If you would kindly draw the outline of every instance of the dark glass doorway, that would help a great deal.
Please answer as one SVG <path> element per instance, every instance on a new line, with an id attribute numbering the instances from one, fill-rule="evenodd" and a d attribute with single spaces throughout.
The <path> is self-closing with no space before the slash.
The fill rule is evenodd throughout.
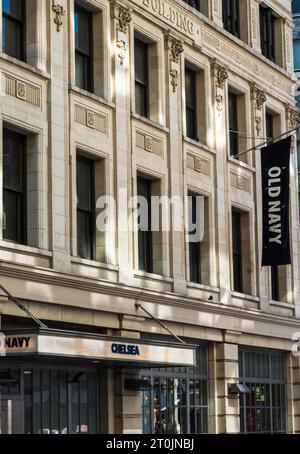
<path id="1" fill-rule="evenodd" d="M 38 367 L 8 369 L 15 379 L 14 383 L 1 386 L 1 434 L 59 434 L 98 433 L 99 429 L 98 418 L 98 398 L 97 371 L 91 370 L 42 368 Z"/>

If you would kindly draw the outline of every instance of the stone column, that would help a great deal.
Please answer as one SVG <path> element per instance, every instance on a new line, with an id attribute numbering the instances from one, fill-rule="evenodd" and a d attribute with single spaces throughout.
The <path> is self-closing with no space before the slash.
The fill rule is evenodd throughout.
<path id="1" fill-rule="evenodd" d="M 142 434 L 141 395 L 141 391 L 132 391 L 125 389 L 125 379 L 140 378 L 139 371 L 130 369 L 121 369 L 119 370 L 115 370 L 114 375 L 114 393 L 115 429 L 116 434 Z"/>
<path id="2" fill-rule="evenodd" d="M 228 385 L 232 383 L 239 383 L 238 347 L 237 343 L 240 333 L 226 331 L 224 334 L 224 342 L 216 345 L 216 371 L 217 393 L 217 421 L 218 433 L 240 433 L 240 421 L 239 400 L 238 396 L 232 396 L 228 395 Z"/>
<path id="3" fill-rule="evenodd" d="M 111 45 L 114 51 L 113 55 L 115 71 L 115 78 L 113 90 L 115 94 L 115 131 L 114 135 L 115 157 L 115 197 L 117 198 L 116 211 L 117 244 L 116 259 L 119 266 L 119 281 L 127 284 L 133 281 L 132 252 L 132 233 L 130 230 L 128 220 L 128 202 L 131 195 L 127 189 L 132 187 L 131 180 L 132 176 L 131 167 L 131 129 L 130 118 L 131 114 L 130 103 L 130 68 L 133 63 L 133 55 L 129 55 L 130 44 L 129 40 L 129 36 L 131 20 L 131 10 L 127 9 L 116 3 L 111 2 L 111 7 Z"/>
<path id="4" fill-rule="evenodd" d="M 182 89 L 181 80 L 184 80 L 184 66 L 181 61 L 183 50 L 183 43 L 179 40 L 177 36 L 173 35 L 168 31 L 165 36 L 166 86 L 168 111 L 167 113 L 169 132 L 169 197 L 184 200 L 184 194 L 182 164 L 183 160 L 182 129 L 182 108 L 181 97 Z M 171 219 L 171 249 L 173 256 L 171 260 L 173 268 L 172 273 L 174 281 L 174 292 L 184 295 L 186 294 L 185 261 L 185 231 L 183 221 L 183 216 L 181 216 L 181 231 L 174 231 L 174 209 L 172 206 L 170 211 Z M 179 222 L 177 217 L 176 221 Z"/>
<path id="5" fill-rule="evenodd" d="M 216 202 L 216 227 L 217 237 L 216 241 L 217 249 L 217 259 L 219 262 L 219 284 L 221 291 L 221 302 L 227 305 L 230 301 L 230 290 L 231 286 L 230 279 L 230 268 L 229 263 L 230 251 L 228 238 L 230 234 L 228 219 L 229 214 L 228 209 L 228 191 L 227 138 L 226 103 L 227 95 L 227 84 L 228 74 L 227 69 L 212 59 L 212 103 L 214 114 L 215 144 L 216 154 L 217 158 L 215 163 L 216 167 L 216 192 L 218 195 Z"/>
<path id="6" fill-rule="evenodd" d="M 67 86 L 68 88 L 68 26 L 65 15 L 59 31 L 58 32 L 57 25 L 54 21 L 55 15 L 52 9 L 52 2 L 49 2 L 48 9 L 49 18 L 50 42 L 49 50 L 50 60 L 51 83 L 49 87 L 49 116 L 50 120 L 49 139 L 49 154 L 51 162 L 50 167 L 52 174 L 51 198 L 52 202 L 52 219 L 51 234 L 53 257 L 53 268 L 57 271 L 68 272 L 70 269 L 70 246 L 69 223 L 69 142 L 69 100 Z M 67 11 L 67 0 L 60 0 L 60 5 Z"/>

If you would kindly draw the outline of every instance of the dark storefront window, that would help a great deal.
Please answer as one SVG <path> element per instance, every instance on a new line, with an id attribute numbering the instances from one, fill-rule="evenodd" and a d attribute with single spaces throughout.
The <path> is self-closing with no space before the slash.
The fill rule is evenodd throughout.
<path id="1" fill-rule="evenodd" d="M 196 83 L 197 73 L 193 70 L 186 66 L 185 71 L 185 86 L 186 108 L 186 133 L 187 137 L 192 138 L 190 139 L 198 140 L 197 135 L 197 106 L 196 87 Z"/>
<path id="2" fill-rule="evenodd" d="M 11 402 L 13 428 L 12 433 L 37 434 L 60 434 L 97 433 L 97 373 L 75 370 L 28 368 L 10 370 L 8 371 L 16 380 L 15 384 L 1 385 L 1 405 L 2 411 L 6 408 L 7 402 Z M 8 425 L 5 419 L 7 413 L 3 411 L 2 429 L 5 434 Z"/>
<path id="3" fill-rule="evenodd" d="M 94 175 L 94 160 L 78 155 L 77 158 L 77 252 L 79 257 L 93 260 L 95 257 L 95 198 Z"/>
<path id="4" fill-rule="evenodd" d="M 3 237 L 5 240 L 12 241 L 16 243 L 25 244 L 27 239 L 26 230 L 26 141 L 26 137 L 22 135 L 4 128 L 3 135 L 3 207 L 4 211 L 3 216 Z"/>
<path id="5" fill-rule="evenodd" d="M 148 434 L 187 434 L 208 433 L 208 364 L 207 345 L 201 345 L 197 351 L 197 367 L 193 368 L 184 368 L 179 367 L 163 369 L 164 368 L 149 371 L 143 375 L 151 382 L 153 388 L 151 391 L 144 391 L 142 397 L 142 415 L 143 433 Z"/>
<path id="6" fill-rule="evenodd" d="M 149 104 L 148 95 L 148 48 L 148 44 L 135 37 L 134 44 L 135 71 L 135 107 L 136 113 L 144 117 L 148 117 Z"/>
<path id="7" fill-rule="evenodd" d="M 275 60 L 275 30 L 274 32 L 275 24 L 275 17 L 271 8 L 262 6 L 260 6 L 260 23 L 261 45 L 261 50 L 263 55 L 270 60 L 274 62 Z"/>
<path id="8" fill-rule="evenodd" d="M 145 208 L 145 210 L 140 210 L 141 212 L 138 221 L 139 225 L 138 236 L 138 246 L 139 268 L 140 270 L 145 271 L 151 273 L 153 272 L 153 240 L 151 228 L 151 189 L 152 182 L 148 179 L 138 175 L 137 182 L 137 193 L 138 197 L 142 197 L 145 199 L 141 206 Z"/>
<path id="9" fill-rule="evenodd" d="M 93 34 L 92 19 L 93 17 L 91 12 L 85 9 L 80 6 L 76 5 L 75 10 L 75 72 L 76 86 L 87 91 L 93 91 L 93 79 L 92 75 L 93 71 L 93 47 L 92 40 Z"/>
<path id="10" fill-rule="evenodd" d="M 246 385 L 249 389 L 251 393 L 242 395 L 240 399 L 241 432 L 246 433 L 284 433 L 287 429 L 286 387 L 285 372 L 285 354 L 280 352 L 271 352 L 259 350 L 248 350 L 246 349 L 239 352 L 239 360 L 240 382 Z"/>
<path id="11" fill-rule="evenodd" d="M 225 30 L 226 30 L 238 38 L 240 38 L 240 20 L 239 1 L 241 0 L 223 0 L 222 4 L 223 6 L 223 23 Z"/>
<path id="12" fill-rule="evenodd" d="M 2 11 L 3 15 L 2 22 L 2 29 L 3 51 L 7 54 L 21 61 L 25 60 L 25 48 L 24 44 L 26 40 L 25 39 L 25 19 L 26 15 L 25 10 L 26 6 L 26 2 L 22 0 L 2 0 Z"/>

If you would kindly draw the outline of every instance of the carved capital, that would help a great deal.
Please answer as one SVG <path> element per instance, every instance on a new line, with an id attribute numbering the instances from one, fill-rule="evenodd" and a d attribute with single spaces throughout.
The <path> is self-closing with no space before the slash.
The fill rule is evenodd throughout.
<path id="1" fill-rule="evenodd" d="M 225 83 L 229 76 L 228 75 L 228 71 L 226 67 L 216 63 L 215 58 L 212 62 L 212 74 L 216 79 L 216 84 L 218 88 L 223 89 L 224 89 Z"/>
<path id="2" fill-rule="evenodd" d="M 183 41 L 173 38 L 171 48 L 172 59 L 174 63 L 179 63 L 180 59 L 180 55 L 184 52 L 183 43 Z"/>
<path id="3" fill-rule="evenodd" d="M 54 21 L 55 25 L 56 23 L 57 32 L 60 32 L 61 27 L 63 24 L 63 17 L 66 11 L 64 10 L 63 6 L 59 5 L 60 4 L 55 4 L 55 2 L 53 0 L 52 9 L 55 14 Z"/>
<path id="4" fill-rule="evenodd" d="M 117 29 L 122 32 L 125 33 L 127 33 L 128 28 L 132 20 L 132 9 L 123 7 L 121 6 L 119 9 L 119 13 L 117 18 L 118 20 L 118 25 Z"/>
<path id="5" fill-rule="evenodd" d="M 262 110 L 263 105 L 267 100 L 266 94 L 265 91 L 253 85 L 252 87 L 253 91 L 253 98 L 255 102 L 255 108 L 260 111 Z"/>
<path id="6" fill-rule="evenodd" d="M 300 120 L 299 111 L 298 109 L 293 106 L 291 106 L 287 104 L 285 107 L 286 107 L 286 111 L 288 126 L 289 129 L 297 126 Z"/>

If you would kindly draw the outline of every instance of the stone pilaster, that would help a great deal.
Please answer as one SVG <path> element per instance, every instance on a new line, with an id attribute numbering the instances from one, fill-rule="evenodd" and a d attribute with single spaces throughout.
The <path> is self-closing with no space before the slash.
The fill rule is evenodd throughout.
<path id="1" fill-rule="evenodd" d="M 294 62 L 293 55 L 293 33 L 294 25 L 291 21 L 287 20 L 283 20 L 282 29 L 283 36 L 284 54 L 284 59 L 283 63 L 284 69 L 290 73 L 293 73 Z"/>
<path id="2" fill-rule="evenodd" d="M 182 166 L 183 156 L 182 136 L 183 134 L 182 128 L 183 120 L 181 97 L 182 89 L 181 83 L 184 79 L 184 63 L 182 55 L 184 48 L 183 43 L 174 35 L 167 33 L 165 37 L 166 82 L 167 102 L 168 109 L 167 114 L 169 130 L 169 176 L 170 182 L 169 186 L 170 190 L 169 194 L 169 198 L 178 197 L 183 200 L 184 195 Z M 184 246 L 185 242 L 184 227 L 182 220 L 181 231 L 174 231 L 172 228 L 171 243 L 171 248 L 173 256 L 172 263 L 173 268 L 172 273 L 174 280 L 174 292 L 184 295 L 186 291 L 185 266 L 185 250 Z M 173 223 L 173 206 L 171 209 L 171 226 Z"/>
<path id="3" fill-rule="evenodd" d="M 213 22 L 220 26 L 223 26 L 222 9 L 222 0 L 209 0 L 210 2 L 210 17 Z"/>
<path id="4" fill-rule="evenodd" d="M 133 35 L 132 24 L 129 20 L 131 13 L 126 9 L 128 20 L 124 22 L 125 15 L 123 7 L 113 2 L 111 4 L 111 17 L 112 19 L 111 40 L 114 51 L 115 83 L 114 87 L 115 99 L 114 139 L 115 153 L 115 193 L 118 198 L 116 217 L 117 238 L 116 259 L 119 266 L 119 281 L 123 283 L 130 283 L 133 279 L 132 254 L 132 237 L 128 223 L 128 202 L 131 195 L 129 192 L 131 187 L 131 132 L 130 117 L 131 115 L 129 90 L 130 84 L 130 68 L 134 63 L 134 56 L 129 54 L 130 43 L 129 42 L 129 33 Z"/>
<path id="5" fill-rule="evenodd" d="M 114 400 L 115 422 L 115 434 L 142 434 L 141 401 L 141 391 L 133 391 L 125 389 L 125 383 L 126 379 L 135 378 L 140 378 L 139 371 L 122 369 L 120 370 L 115 370 L 114 381 Z"/>
<path id="6" fill-rule="evenodd" d="M 288 432 L 298 434 L 300 433 L 300 353 L 299 351 L 292 355 L 289 359 L 287 373 L 288 378 L 287 383 L 288 390 L 287 394 L 288 400 Z"/>
<path id="7" fill-rule="evenodd" d="M 239 383 L 238 344 L 232 342 L 237 342 L 239 333 L 230 333 L 226 332 L 224 335 L 224 342 L 216 345 L 216 372 L 217 394 L 217 433 L 240 433 L 240 421 L 239 400 L 238 396 L 232 396 L 228 395 L 228 385 L 232 383 Z"/>
<path id="8" fill-rule="evenodd" d="M 52 206 L 52 216 L 51 235 L 53 255 L 53 268 L 57 271 L 68 272 L 70 269 L 70 249 L 69 226 L 69 192 L 68 188 L 69 174 L 69 149 L 68 134 L 65 132 L 69 130 L 69 103 L 67 87 L 68 85 L 68 54 L 69 50 L 68 45 L 68 24 L 65 22 L 58 32 L 56 23 L 54 21 L 54 14 L 52 10 L 52 2 L 49 2 L 49 13 L 50 44 L 49 49 L 50 61 L 51 83 L 49 90 L 49 102 L 50 126 L 49 130 L 50 138 L 49 145 L 52 175 L 52 190 L 51 194 Z M 68 6 L 66 0 L 60 0 L 61 5 L 66 11 Z"/>
<path id="9" fill-rule="evenodd" d="M 261 2 L 258 0 L 249 0 L 250 12 L 250 20 L 249 24 L 250 38 L 250 45 L 254 50 L 261 51 L 260 32 L 259 4 Z"/>
<path id="10" fill-rule="evenodd" d="M 259 263 L 257 269 L 258 294 L 260 295 L 260 308 L 267 312 L 269 311 L 269 269 L 260 267 L 260 262 L 262 254 L 262 203 L 260 195 L 261 193 L 261 171 L 260 148 L 252 152 L 253 161 L 252 162 L 256 169 L 256 173 L 255 186 L 254 190 L 257 195 L 256 204 L 256 212 L 255 214 L 257 222 L 256 237 L 257 251 Z M 257 146 L 265 141 L 265 104 L 267 100 L 266 94 L 264 90 L 255 84 L 252 84 L 251 91 L 251 108 L 252 124 L 251 133 L 254 138 L 252 142 L 252 146 Z"/>
<path id="11" fill-rule="evenodd" d="M 221 290 L 221 303 L 228 304 L 230 300 L 230 274 L 229 257 L 230 251 L 228 237 L 229 239 L 230 231 L 228 221 L 228 198 L 227 153 L 227 125 L 226 121 L 227 89 L 227 83 L 228 75 L 227 68 L 212 60 L 211 64 L 212 66 L 212 104 L 214 115 L 214 128 L 216 132 L 215 139 L 215 146 L 217 159 L 216 160 L 216 189 L 218 196 L 215 203 L 217 219 L 216 223 L 218 259 L 219 261 L 219 286 Z"/>

